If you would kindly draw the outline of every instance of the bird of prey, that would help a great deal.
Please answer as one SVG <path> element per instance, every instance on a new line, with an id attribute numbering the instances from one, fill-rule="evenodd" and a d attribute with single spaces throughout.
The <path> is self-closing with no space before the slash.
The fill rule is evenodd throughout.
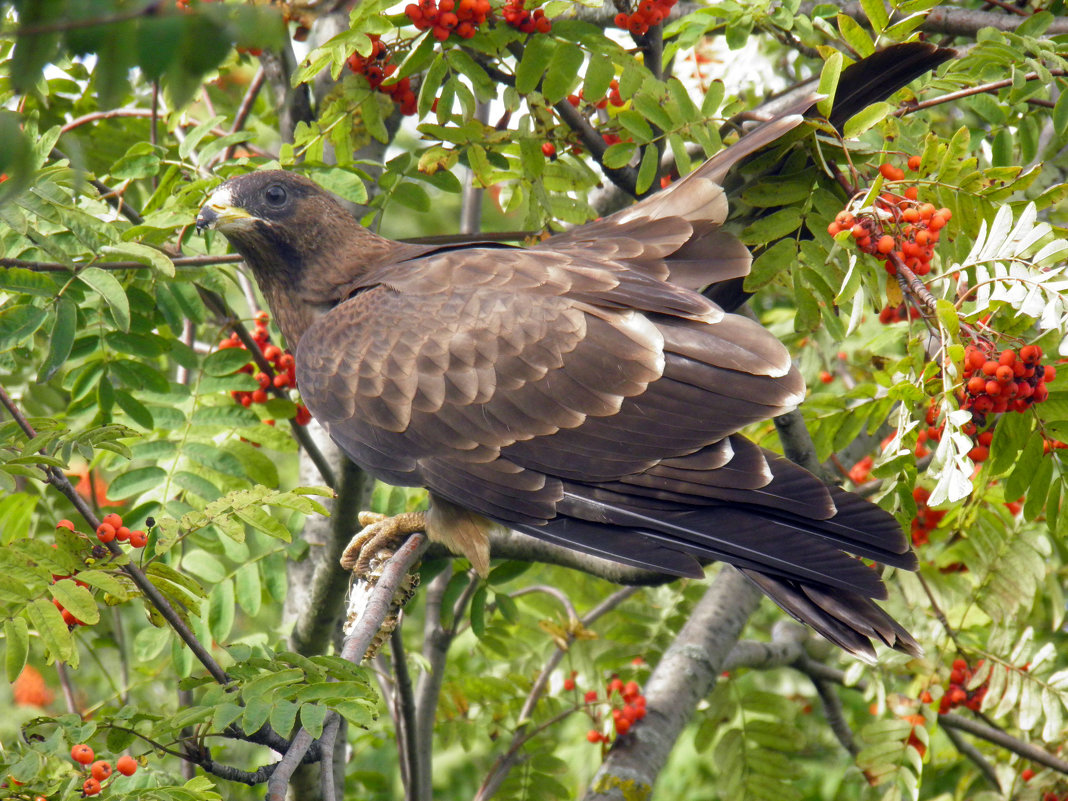
<path id="1" fill-rule="evenodd" d="M 732 165 L 796 127 L 804 117 L 793 112 L 767 121 L 675 184 L 619 212 L 525 248 L 488 244 L 441 246 L 397 243 L 368 231 L 328 193 L 303 176 L 273 169 L 245 174 L 220 184 L 200 211 L 196 227 L 219 229 L 248 263 L 295 357 L 299 390 L 313 415 L 357 464 L 388 484 L 427 487 L 430 509 L 408 526 L 462 554 L 484 575 L 488 568 L 488 532 L 498 524 L 589 554 L 674 576 L 702 576 L 702 565 L 716 559 L 733 564 L 783 608 L 850 652 L 874 660 L 873 640 L 916 655 L 919 646 L 900 625 L 872 602 L 887 596 L 879 575 L 858 557 L 913 570 L 917 560 L 895 518 L 865 500 L 833 487 L 736 432 L 794 408 L 804 397 L 805 385 L 783 344 L 756 322 L 725 310 L 698 290 L 743 278 L 750 266 L 749 250 L 722 228 L 728 209 L 721 182 Z M 945 59 L 947 51 L 915 43 L 857 64 L 849 85 L 853 110 L 890 93 Z"/>

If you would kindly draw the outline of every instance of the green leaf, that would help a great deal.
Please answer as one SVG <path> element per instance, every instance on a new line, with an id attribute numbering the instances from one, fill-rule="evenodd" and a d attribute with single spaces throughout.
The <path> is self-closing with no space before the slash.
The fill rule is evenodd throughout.
<path id="1" fill-rule="evenodd" d="M 870 36 L 859 23 L 847 14 L 838 14 L 837 22 L 840 32 L 847 43 L 861 58 L 870 55 L 875 52 L 875 46 Z"/>
<path id="2" fill-rule="evenodd" d="M 873 30 L 876 35 L 881 34 L 889 22 L 889 16 L 885 7 L 883 0 L 861 0 L 860 4 L 871 25 Z"/>
<path id="3" fill-rule="evenodd" d="M 608 147 L 603 155 L 602 162 L 605 167 L 612 169 L 618 169 L 628 165 L 637 151 L 637 146 L 633 143 L 616 143 Z"/>
<path id="4" fill-rule="evenodd" d="M 151 267 L 162 276 L 174 278 L 175 274 L 175 268 L 173 263 L 167 255 L 156 249 L 145 245 L 133 242 L 127 242 L 116 245 L 102 246 L 101 251 L 102 255 L 115 256 L 117 260 L 130 259 Z"/>
<path id="5" fill-rule="evenodd" d="M 584 53 L 578 46 L 567 42 L 558 42 L 549 62 L 542 85 L 542 93 L 549 103 L 555 103 L 561 101 L 577 87 L 580 81 L 581 70 L 584 62 Z M 536 39 L 549 37 L 534 37 Z"/>
<path id="6" fill-rule="evenodd" d="M 656 178 L 659 165 L 659 150 L 651 144 L 646 146 L 639 169 L 635 185 L 635 189 L 636 193 L 641 194 L 645 193 L 652 185 Z"/>
<path id="7" fill-rule="evenodd" d="M 116 389 L 115 392 L 115 401 L 122 410 L 136 423 L 146 429 L 152 430 L 155 425 L 154 419 L 151 413 L 147 408 L 126 391 Z"/>
<path id="8" fill-rule="evenodd" d="M 866 107 L 851 117 L 843 127 L 843 136 L 847 139 L 857 138 L 862 134 L 880 122 L 892 113 L 896 108 L 893 103 L 879 102 Z"/>
<path id="9" fill-rule="evenodd" d="M 41 598 L 26 606 L 26 612 L 32 624 L 49 654 L 58 660 L 71 663 L 71 667 L 77 667 L 77 651 L 68 628 L 56 606 L 49 600 Z"/>
<path id="10" fill-rule="evenodd" d="M 70 354 L 75 338 L 77 319 L 77 308 L 75 303 L 66 297 L 61 297 L 56 301 L 54 321 L 50 340 L 49 351 L 38 372 L 37 381 L 43 383 L 51 379 L 67 359 Z"/>
<path id="11" fill-rule="evenodd" d="M 516 78 L 515 89 L 521 95 L 527 95 L 535 91 L 553 56 L 557 43 L 549 36 L 536 36 L 531 38 L 525 48 L 521 59 L 516 69 Z"/>
<path id="12" fill-rule="evenodd" d="M 1006 499 L 1013 500 L 1024 495 L 1038 469 L 1044 453 L 1044 439 L 1041 433 L 1036 431 L 1032 434 L 1022 452 L 1020 452 L 1013 471 L 1005 482 L 1004 490 Z"/>
<path id="13" fill-rule="evenodd" d="M 324 721 L 329 710 L 327 707 L 315 704 L 305 704 L 300 707 L 300 719 L 302 727 L 308 731 L 313 738 L 318 738 L 322 733 Z"/>
<path id="14" fill-rule="evenodd" d="M 20 617 L 15 617 L 4 620 L 5 668 L 8 682 L 14 682 L 25 666 L 29 650 L 29 635 L 26 620 Z"/>
<path id="15" fill-rule="evenodd" d="M 203 362 L 203 370 L 207 375 L 219 377 L 232 375 L 251 361 L 251 357 L 248 351 L 242 348 L 229 348 L 218 350 L 208 355 Z"/>
<path id="16" fill-rule="evenodd" d="M 166 479 L 167 474 L 163 469 L 157 466 L 149 466 L 130 470 L 116 477 L 108 488 L 108 497 L 113 500 L 120 500 L 141 494 L 161 485 Z"/>
<path id="17" fill-rule="evenodd" d="M 260 569 L 258 564 L 254 562 L 243 564 L 234 574 L 235 592 L 236 601 L 248 615 L 254 616 L 259 613 L 262 603 L 262 587 L 260 579 Z"/>
<path id="18" fill-rule="evenodd" d="M 233 582 L 229 579 L 225 579 L 214 586 L 209 596 L 208 623 L 212 636 L 216 642 L 223 642 L 228 639 L 234 623 L 236 606 Z"/>
<path id="19" fill-rule="evenodd" d="M 10 350 L 35 332 L 47 319 L 46 311 L 38 307 L 26 304 L 15 304 L 0 311 L 0 352 Z"/>
<path id="20" fill-rule="evenodd" d="M 117 279 L 108 272 L 96 267 L 85 267 L 77 273 L 78 279 L 95 291 L 103 298 L 108 305 L 117 326 L 124 331 L 128 331 L 130 326 L 130 310 L 129 301 L 124 289 Z"/>
<path id="21" fill-rule="evenodd" d="M 817 92 L 825 97 L 817 103 L 818 112 L 824 116 L 829 116 L 832 109 L 844 58 L 841 52 L 835 51 L 828 58 L 822 67 Z"/>
<path id="22" fill-rule="evenodd" d="M 795 207 L 788 207 L 775 212 L 754 222 L 742 231 L 740 237 L 744 243 L 751 245 L 759 245 L 773 242 L 793 233 L 800 227 L 802 219 L 801 210 Z"/>
<path id="23" fill-rule="evenodd" d="M 78 585 L 72 579 L 63 579 L 50 586 L 52 597 L 80 621 L 85 624 L 92 625 L 99 622 L 100 616 L 96 602 L 91 593 L 85 588 Z"/>

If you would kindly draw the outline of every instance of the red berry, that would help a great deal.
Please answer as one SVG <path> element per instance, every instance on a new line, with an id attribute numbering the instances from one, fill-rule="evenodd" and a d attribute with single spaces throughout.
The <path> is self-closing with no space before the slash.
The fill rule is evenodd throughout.
<path id="1" fill-rule="evenodd" d="M 73 522 L 67 519 L 63 519 L 56 524 L 56 528 L 65 528 L 73 532 L 75 529 Z"/>
<path id="2" fill-rule="evenodd" d="M 907 164 L 909 170 L 914 171 L 918 171 L 921 163 L 921 157 L 918 155 L 914 155 L 909 157 Z"/>
<path id="3" fill-rule="evenodd" d="M 594 729 L 590 729 L 587 733 L 586 737 L 589 742 L 594 743 L 600 742 L 602 739 L 602 734 L 598 731 Z"/>
<path id="4" fill-rule="evenodd" d="M 571 691 L 575 689 L 575 682 L 572 678 L 568 678 L 563 681 L 563 686 L 566 691 Z"/>
<path id="5" fill-rule="evenodd" d="M 545 142 L 541 145 L 541 149 L 545 157 L 550 158 L 554 158 L 556 155 L 556 148 L 554 144 L 550 142 Z"/>
<path id="6" fill-rule="evenodd" d="M 96 532 L 99 541 L 106 544 L 112 542 L 116 537 L 116 529 L 111 525 L 107 523 L 101 523 Z"/>
<path id="7" fill-rule="evenodd" d="M 88 796 L 93 796 L 99 794 L 102 788 L 100 782 L 94 778 L 88 778 L 83 784 L 83 795 Z"/>
<path id="8" fill-rule="evenodd" d="M 99 760 L 92 763 L 90 770 L 92 778 L 102 782 L 110 776 L 112 772 L 112 766 L 107 760 Z"/>
<path id="9" fill-rule="evenodd" d="M 819 380 L 824 384 L 830 383 L 834 380 L 834 376 L 829 371 L 824 370 L 819 373 Z"/>
<path id="10" fill-rule="evenodd" d="M 597 701 L 597 693 L 594 689 L 586 692 L 584 699 L 586 703 L 593 703 Z"/>
<path id="11" fill-rule="evenodd" d="M 129 541 L 130 535 L 130 531 L 128 527 L 122 526 L 117 530 L 116 535 L 116 539 L 121 542 Z"/>
<path id="12" fill-rule="evenodd" d="M 71 750 L 71 756 L 73 760 L 82 764 L 87 765 L 93 762 L 94 756 L 93 749 L 86 744 L 75 744 Z"/>
<path id="13" fill-rule="evenodd" d="M 876 249 L 878 253 L 885 255 L 890 253 L 894 250 L 895 242 L 894 238 L 889 235 L 883 235 L 876 244 Z"/>
<path id="14" fill-rule="evenodd" d="M 137 761 L 132 757 L 128 755 L 122 755 L 117 761 L 115 767 L 118 772 L 125 776 L 129 776 L 136 772 L 138 765 Z"/>
<path id="15" fill-rule="evenodd" d="M 1026 782 L 1028 782 L 1034 777 L 1035 773 L 1032 769 L 1028 768 L 1021 772 L 1021 779 Z"/>
<path id="16" fill-rule="evenodd" d="M 147 543 L 147 533 L 143 530 L 135 530 L 130 532 L 129 539 L 129 544 L 134 548 L 143 548 Z"/>
<path id="17" fill-rule="evenodd" d="M 117 530 L 122 526 L 122 520 L 121 516 L 115 513 L 110 513 L 105 515 L 101 522 L 111 525 Z"/>

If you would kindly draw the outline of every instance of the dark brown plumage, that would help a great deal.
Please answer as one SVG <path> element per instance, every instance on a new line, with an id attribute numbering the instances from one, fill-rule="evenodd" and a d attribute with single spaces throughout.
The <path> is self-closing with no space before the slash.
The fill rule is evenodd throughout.
<path id="1" fill-rule="evenodd" d="M 428 487 L 427 533 L 488 569 L 487 530 L 491 520 L 571 548 L 666 574 L 699 577 L 707 560 L 730 561 L 784 608 L 851 652 L 871 658 L 870 638 L 914 654 L 919 649 L 909 635 L 870 600 L 886 597 L 879 576 L 850 553 L 911 570 L 917 562 L 897 521 L 865 500 L 826 486 L 804 470 L 740 437 L 738 429 L 791 409 L 803 399 L 804 385 L 783 346 L 756 322 L 727 312 L 696 290 L 744 277 L 751 261 L 745 247 L 720 228 L 728 209 L 720 183 L 733 164 L 795 127 L 803 118 L 793 112 L 764 124 L 673 186 L 623 211 L 525 249 L 488 245 L 445 247 L 400 244 L 370 233 L 311 181 L 289 172 L 263 171 L 231 179 L 219 187 L 201 211 L 197 228 L 218 227 L 248 261 L 296 358 L 299 387 L 310 410 L 354 461 L 388 483 Z M 944 60 L 946 51 L 912 44 L 853 76 L 853 112 Z"/>

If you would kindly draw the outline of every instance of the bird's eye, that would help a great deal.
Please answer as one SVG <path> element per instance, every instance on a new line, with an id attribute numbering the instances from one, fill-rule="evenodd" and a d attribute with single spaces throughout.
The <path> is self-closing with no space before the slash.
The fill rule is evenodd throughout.
<path id="1" fill-rule="evenodd" d="M 270 186 L 266 189 L 265 196 L 268 203 L 274 206 L 281 206 L 286 202 L 287 194 L 285 190 L 282 186 L 276 184 Z"/>

